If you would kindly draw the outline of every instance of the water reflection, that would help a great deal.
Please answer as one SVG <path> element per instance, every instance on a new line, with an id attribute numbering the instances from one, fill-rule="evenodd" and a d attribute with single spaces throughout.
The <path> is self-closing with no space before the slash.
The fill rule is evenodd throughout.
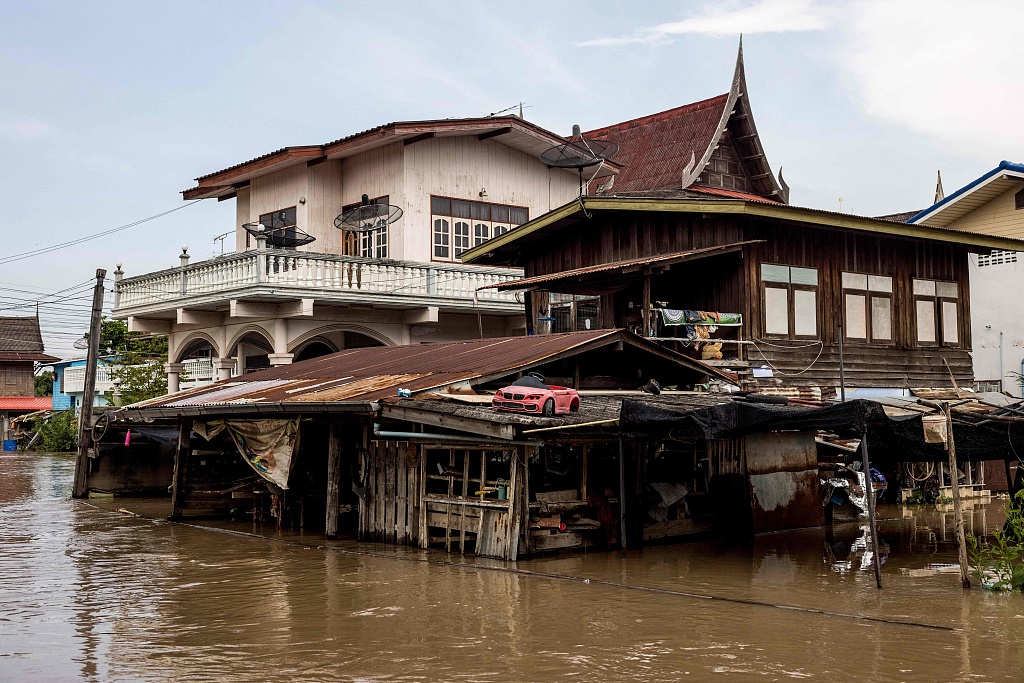
<path id="1" fill-rule="evenodd" d="M 64 499 L 72 474 L 70 460 L 17 454 L 0 458 L 0 680 L 461 680 L 675 680 L 730 673 L 736 680 L 791 678 L 909 680 L 1018 680 L 1024 659 L 1024 597 L 960 591 L 957 576 L 928 568 L 956 561 L 950 526 L 939 509 L 880 507 L 880 535 L 888 548 L 883 591 L 875 590 L 861 525 L 765 536 L 746 546 L 717 542 L 652 547 L 623 559 L 615 552 L 544 557 L 508 565 L 493 561 L 448 565 L 444 553 L 351 543 L 324 544 L 319 538 L 266 529 L 267 538 L 231 532 L 253 532 L 251 522 L 215 529 L 172 524 L 101 510 Z M 840 614 L 863 615 L 953 628 L 941 630 L 847 618 Z M 1000 523 L 994 507 L 972 512 L 976 530 Z M 680 593 L 711 595 L 749 603 L 700 599 Z M 769 605 L 797 606 L 831 613 L 798 612 Z"/>

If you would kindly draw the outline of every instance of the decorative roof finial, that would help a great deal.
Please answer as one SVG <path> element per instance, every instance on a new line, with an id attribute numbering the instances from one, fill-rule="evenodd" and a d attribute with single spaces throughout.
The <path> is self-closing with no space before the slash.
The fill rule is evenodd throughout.
<path id="1" fill-rule="evenodd" d="M 742 34 L 740 34 L 737 56 L 732 85 L 732 90 L 736 95 L 740 95 L 744 94 L 745 88 L 745 76 L 743 58 Z"/>
<path id="2" fill-rule="evenodd" d="M 940 169 L 937 173 L 937 179 L 934 199 L 933 204 L 937 204 L 945 198 L 941 177 L 941 172 Z"/>

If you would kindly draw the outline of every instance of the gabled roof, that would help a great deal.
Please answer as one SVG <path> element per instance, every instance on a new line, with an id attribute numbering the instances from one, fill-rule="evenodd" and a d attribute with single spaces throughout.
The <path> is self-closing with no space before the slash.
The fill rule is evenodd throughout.
<path id="1" fill-rule="evenodd" d="M 313 164 L 329 159 L 345 158 L 375 148 L 398 142 L 409 144 L 434 137 L 475 135 L 481 140 L 490 139 L 536 157 L 551 147 L 566 142 L 561 136 L 516 116 L 491 117 L 395 122 L 382 125 L 323 144 L 287 147 L 197 178 L 198 185 L 182 192 L 185 200 L 215 197 L 227 198 L 254 178 L 302 163 Z M 613 161 L 606 163 L 605 175 L 616 173 L 621 166 Z"/>
<path id="2" fill-rule="evenodd" d="M 998 166 L 933 205 L 910 218 L 907 222 L 936 227 L 945 227 L 994 198 L 1014 187 L 1024 184 L 1024 164 L 1002 160 Z"/>
<path id="3" fill-rule="evenodd" d="M 590 196 L 577 199 L 538 217 L 463 253 L 461 259 L 463 263 L 494 264 L 515 263 L 517 256 L 544 239 L 547 232 L 577 224 L 599 211 L 633 211 L 744 215 L 790 221 L 826 228 L 836 228 L 901 237 L 915 238 L 982 248 L 1024 251 L 1024 240 L 930 226 L 909 224 L 772 202 L 719 198 L 677 198 L 626 196 Z"/>
<path id="4" fill-rule="evenodd" d="M 718 369 L 669 350 L 623 330 L 607 329 L 535 336 L 523 336 L 389 347 L 371 347 L 347 350 L 218 382 L 214 384 L 133 404 L 127 409 L 153 415 L 184 415 L 208 412 L 322 412 L 336 409 L 369 410 L 371 402 L 396 397 L 399 387 L 415 394 L 462 383 L 477 384 L 512 375 L 568 356 L 620 344 L 637 348 L 703 376 L 711 376 L 735 383 L 735 377 Z"/>
<path id="5" fill-rule="evenodd" d="M 32 412 L 40 410 L 48 410 L 52 408 L 52 396 L 39 397 L 31 396 L 5 396 L 0 398 L 0 411 L 21 411 Z"/>
<path id="6" fill-rule="evenodd" d="M 13 361 L 34 361 L 49 362 L 57 359 L 44 353 L 44 346 L 39 325 L 38 319 L 34 317 L 0 317 L 0 360 Z"/>
<path id="7" fill-rule="evenodd" d="M 727 138 L 739 157 L 728 161 L 739 165 L 752 186 L 754 197 L 788 203 L 788 189 L 781 177 L 776 180 L 766 159 L 753 119 L 748 100 L 741 39 L 731 87 L 728 92 L 705 100 L 586 132 L 584 137 L 611 140 L 620 146 L 614 160 L 626 166 L 610 183 L 606 177 L 592 181 L 589 188 L 590 194 L 627 193 L 690 188 L 705 175 L 718 172 L 712 162 L 714 152 Z"/>

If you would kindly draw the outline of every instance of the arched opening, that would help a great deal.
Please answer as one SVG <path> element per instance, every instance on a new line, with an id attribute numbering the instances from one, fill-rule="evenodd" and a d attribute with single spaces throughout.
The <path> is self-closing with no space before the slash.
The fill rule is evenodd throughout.
<path id="1" fill-rule="evenodd" d="M 236 372 L 240 370 L 242 374 L 260 371 L 270 367 L 269 354 L 273 353 L 273 345 L 259 332 L 251 331 L 242 336 L 231 350 L 231 355 L 237 359 Z"/>
<path id="2" fill-rule="evenodd" d="M 317 339 L 306 344 L 295 356 L 294 361 L 297 362 L 312 359 L 333 353 L 337 350 L 331 345 L 325 341 Z"/>
<path id="3" fill-rule="evenodd" d="M 344 348 L 357 348 L 381 346 L 385 345 L 379 340 L 367 335 L 358 332 L 348 331 L 344 331 Z"/>
<path id="4" fill-rule="evenodd" d="M 178 354 L 177 360 L 184 365 L 179 376 L 179 389 L 184 390 L 207 384 L 216 380 L 216 374 L 213 363 L 217 355 L 217 351 L 209 340 L 203 337 L 198 337 L 186 343 Z"/>

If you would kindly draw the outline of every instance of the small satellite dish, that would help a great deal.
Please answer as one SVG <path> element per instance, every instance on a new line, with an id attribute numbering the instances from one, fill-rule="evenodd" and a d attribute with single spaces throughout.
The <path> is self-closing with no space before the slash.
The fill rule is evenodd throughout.
<path id="1" fill-rule="evenodd" d="M 87 336 L 83 336 L 83 337 L 77 340 L 73 344 L 73 348 L 80 350 L 87 350 L 89 345 Z"/>
<path id="2" fill-rule="evenodd" d="M 316 238 L 293 226 L 268 228 L 263 223 L 247 223 L 242 226 L 249 234 L 255 237 L 262 235 L 266 236 L 268 246 L 280 248 L 293 248 L 314 242 Z"/>
<path id="3" fill-rule="evenodd" d="M 583 169 L 600 163 L 616 154 L 619 149 L 617 144 L 608 140 L 588 139 L 583 136 L 578 125 L 573 125 L 573 135 L 564 143 L 550 148 L 540 155 L 540 160 L 550 167 L 565 168 L 575 168 L 579 171 L 580 183 L 580 195 L 583 195 Z"/>
<path id="4" fill-rule="evenodd" d="M 342 230 L 359 233 L 363 233 L 382 228 L 399 220 L 403 214 L 403 210 L 398 206 L 382 203 L 371 203 L 367 195 L 363 193 L 360 205 L 346 211 L 335 218 L 334 223 L 335 227 Z"/>

